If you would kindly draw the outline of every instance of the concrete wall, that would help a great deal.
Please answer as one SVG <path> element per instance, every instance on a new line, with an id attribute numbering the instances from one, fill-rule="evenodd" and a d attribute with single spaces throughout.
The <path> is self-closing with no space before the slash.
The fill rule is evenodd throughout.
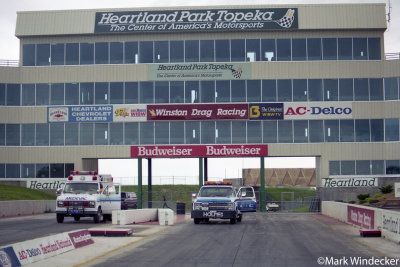
<path id="1" fill-rule="evenodd" d="M 0 218 L 5 217 L 25 215 L 39 214 L 49 212 L 55 212 L 56 204 L 56 200 L 22 200 L 18 201 L 0 201 Z"/>

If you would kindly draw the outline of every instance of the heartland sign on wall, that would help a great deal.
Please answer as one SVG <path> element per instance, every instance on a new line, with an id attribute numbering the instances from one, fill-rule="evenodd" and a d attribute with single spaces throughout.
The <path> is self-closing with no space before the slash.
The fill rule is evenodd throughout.
<path id="1" fill-rule="evenodd" d="M 377 187 L 378 185 L 378 178 L 322 178 L 323 183 L 323 187 Z"/>
<path id="2" fill-rule="evenodd" d="M 261 8 L 257 9 L 214 9 L 192 10 L 158 10 L 146 11 L 96 12 L 94 33 L 142 32 L 172 32 L 195 31 L 227 31 L 250 30 L 283 29 L 298 29 L 298 12 L 297 8 Z"/>
<path id="3" fill-rule="evenodd" d="M 268 156 L 268 145 L 161 145 L 157 146 L 131 146 L 131 158 L 179 158 L 202 157 L 253 157 Z"/>

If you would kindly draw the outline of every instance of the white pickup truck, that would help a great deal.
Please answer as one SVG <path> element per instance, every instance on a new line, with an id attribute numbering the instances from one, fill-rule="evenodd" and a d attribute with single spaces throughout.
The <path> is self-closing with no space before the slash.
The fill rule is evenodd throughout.
<path id="1" fill-rule="evenodd" d="M 64 187 L 57 190 L 56 213 L 57 223 L 64 223 L 64 217 L 73 217 L 75 221 L 79 221 L 81 217 L 93 217 L 94 223 L 98 223 L 101 221 L 111 220 L 112 210 L 121 210 L 121 185 L 114 183 L 111 175 L 99 174 L 95 171 L 72 171 Z"/>

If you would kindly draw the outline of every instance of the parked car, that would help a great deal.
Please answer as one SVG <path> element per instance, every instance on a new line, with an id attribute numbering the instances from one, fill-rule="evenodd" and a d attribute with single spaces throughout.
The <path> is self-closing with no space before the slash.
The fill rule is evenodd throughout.
<path id="1" fill-rule="evenodd" d="M 135 192 L 121 192 L 121 208 L 122 210 L 133 209 L 137 209 L 137 197 Z"/>

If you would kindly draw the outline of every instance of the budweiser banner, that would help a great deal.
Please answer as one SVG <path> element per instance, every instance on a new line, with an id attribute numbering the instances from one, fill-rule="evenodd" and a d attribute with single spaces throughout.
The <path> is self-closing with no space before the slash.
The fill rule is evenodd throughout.
<path id="1" fill-rule="evenodd" d="M 268 145 L 161 145 L 157 146 L 131 146 L 131 158 L 178 158 L 201 157 L 253 157 L 268 156 Z"/>
<path id="2" fill-rule="evenodd" d="M 147 105 L 147 120 L 151 121 L 152 120 L 248 120 L 248 104 L 183 104 L 177 105 Z"/>

